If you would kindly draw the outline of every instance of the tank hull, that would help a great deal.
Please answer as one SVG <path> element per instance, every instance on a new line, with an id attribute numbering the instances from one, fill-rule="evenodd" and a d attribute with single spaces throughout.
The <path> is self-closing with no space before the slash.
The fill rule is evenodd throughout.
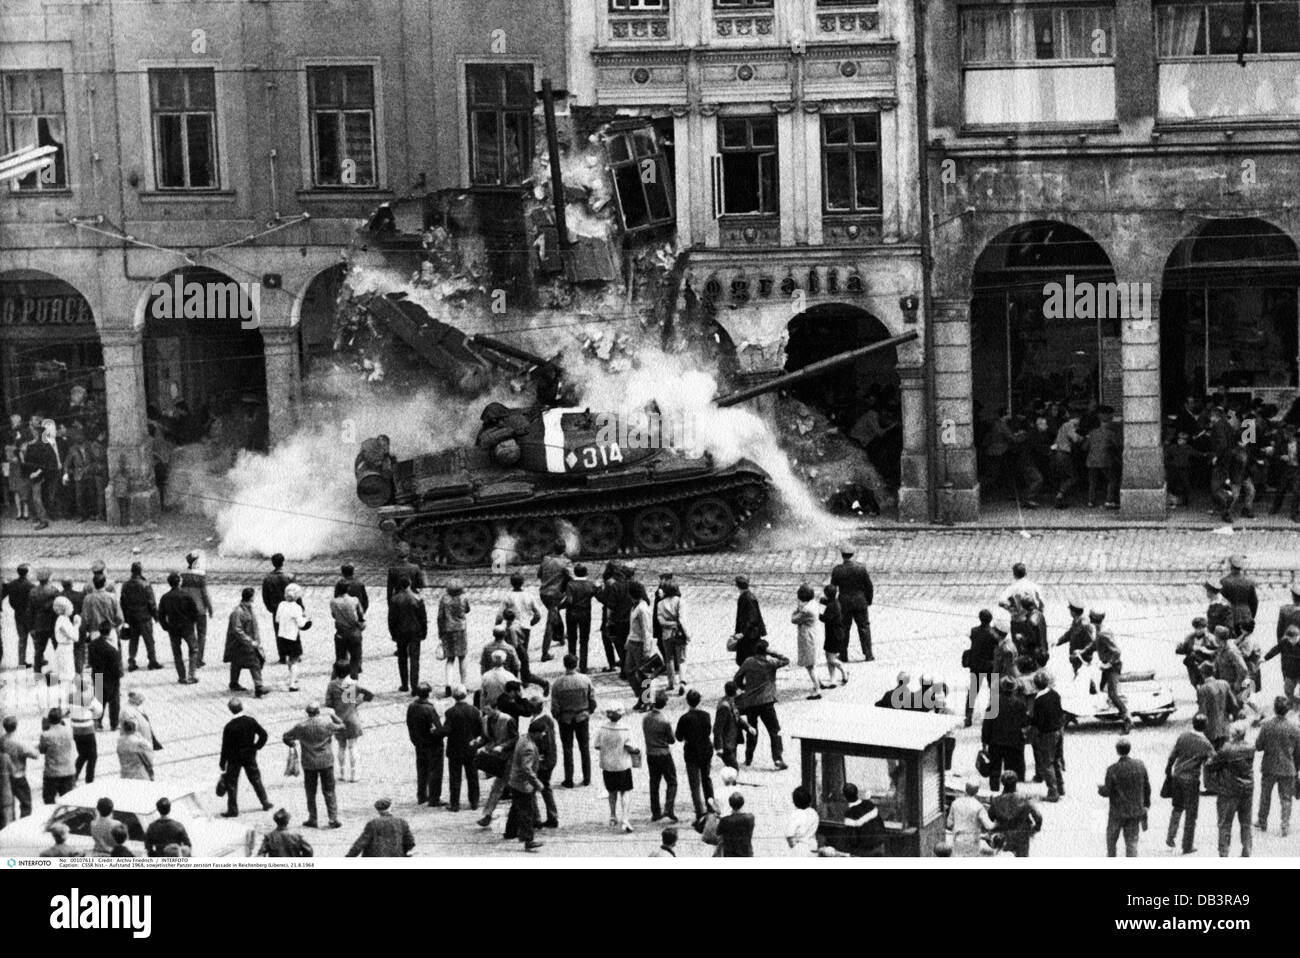
<path id="1" fill-rule="evenodd" d="M 746 459 L 725 468 L 716 468 L 709 459 L 673 458 L 648 466 L 598 474 L 581 484 L 521 472 L 459 496 L 410 504 L 395 504 L 379 508 L 380 526 L 427 566 L 472 567 L 496 561 L 536 561 L 546 554 L 558 537 L 566 540 L 576 557 L 650 556 L 724 549 L 759 512 L 767 500 L 771 480 L 765 471 Z"/>

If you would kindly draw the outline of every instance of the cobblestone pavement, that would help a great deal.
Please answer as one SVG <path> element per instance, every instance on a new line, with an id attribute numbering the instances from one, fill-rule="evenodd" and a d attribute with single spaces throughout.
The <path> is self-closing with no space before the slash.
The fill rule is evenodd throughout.
<path id="1" fill-rule="evenodd" d="M 1173 739 L 1189 724 L 1195 701 L 1173 647 L 1204 603 L 1198 581 L 1218 571 L 1227 552 L 1246 552 L 1265 585 L 1260 620 L 1267 641 L 1294 564 L 1300 564 L 1300 536 L 1286 530 L 1240 531 L 1230 537 L 1197 530 L 1124 530 L 1020 534 L 1001 530 L 905 531 L 859 530 L 855 535 L 879 585 L 872 616 L 877 662 L 852 664 L 850 684 L 823 699 L 869 706 L 901 669 L 947 678 L 955 701 L 964 701 L 966 680 L 957 663 L 976 610 L 992 602 L 1012 560 L 1025 560 L 1046 590 L 1052 636 L 1064 630 L 1066 594 L 1103 606 L 1122 644 L 1126 670 L 1152 670 L 1176 692 L 1178 711 L 1169 725 L 1134 732 L 1134 753 L 1148 764 L 1156 789 Z M 374 599 L 362 681 L 378 698 L 363 708 L 361 783 L 340 785 L 342 830 L 310 835 L 322 855 L 345 852 L 381 794 L 394 798 L 394 812 L 411 820 L 421 855 L 518 855 L 518 844 L 501 840 L 502 811 L 490 830 L 476 827 L 473 814 L 414 807 L 412 754 L 403 725 L 408 696 L 397 692 L 396 665 L 386 633 L 379 555 L 358 562 Z M 794 630 L 788 623 L 798 581 L 820 582 L 836 559 L 834 547 L 819 547 L 666 559 L 681 581 L 691 635 L 689 676 L 711 710 L 735 666 L 724 645 L 735 613 L 731 576 L 742 566 L 752 577 L 776 649 L 794 657 Z M 216 777 L 220 730 L 227 718 L 227 675 L 218 662 L 225 621 L 242 584 L 257 584 L 266 566 L 260 560 L 214 557 L 210 564 L 217 615 L 211 626 L 209 665 L 199 686 L 177 686 L 172 670 L 131 673 L 123 689 L 140 688 L 165 749 L 158 756 L 159 777 L 195 784 L 219 811 L 212 789 Z M 1106 804 L 1096 793 L 1117 736 L 1109 727 L 1082 725 L 1067 733 L 1067 799 L 1043 808 L 1046 825 L 1034 844 L 1033 855 L 1089 856 L 1102 855 Z M 5 575 L 20 561 L 44 562 L 74 574 L 101 556 L 120 580 L 135 546 L 156 583 L 202 528 L 70 540 L 16 536 L 0 537 Z M 634 835 L 612 833 L 599 787 L 556 791 L 562 828 L 542 833 L 544 855 L 647 855 L 657 844 L 659 827 L 648 822 L 647 775 L 640 769 L 633 801 Z M 266 674 L 276 692 L 246 706 L 273 734 L 261 764 L 273 799 L 301 821 L 305 809 L 300 780 L 283 777 L 285 750 L 277 741 L 310 699 L 322 696 L 332 655 L 327 630 L 309 632 L 300 693 L 285 691 L 283 669 L 272 664 Z M 743 791 L 758 820 L 756 847 L 760 854 L 788 855 L 782 835 L 791 789 L 799 782 L 798 749 L 786 741 L 788 772 L 773 772 L 765 736 L 753 767 L 742 774 Z M 506 588 L 501 575 L 469 574 L 471 659 L 489 634 L 493 612 Z M 305 602 L 318 621 L 324 619 L 335 557 L 291 565 L 308 587 Z M 806 700 L 807 676 L 793 667 L 780 673 L 780 715 L 785 722 L 820 705 Z M 1142 852 L 1161 855 L 1169 803 L 1157 799 Z M 1300 838 L 1256 833 L 1256 855 L 1300 853 Z M 953 772 L 970 773 L 978 746 L 978 729 L 960 731 Z M 599 700 L 631 706 L 631 692 L 610 673 L 595 675 Z M 1213 804 L 1203 803 L 1198 843 L 1201 856 L 1214 854 Z M 429 641 L 423 655 L 424 677 L 441 687 L 443 666 Z M 112 735 L 101 735 L 100 776 L 117 775 Z M 15 662 L 15 637 L 8 613 L 2 615 L 5 665 Z M 684 825 L 681 855 L 705 855 L 711 852 Z M 1265 667 L 1264 701 L 1281 690 L 1276 660 Z M 23 735 L 36 736 L 35 709 L 18 700 Z M 686 821 L 691 806 L 681 767 L 677 812 Z M 1058 677 L 1070 673 L 1059 649 L 1051 664 Z M 21 686 L 21 674 L 8 669 L 3 676 L 12 690 Z M 554 660 L 538 669 L 553 678 L 560 664 Z M 603 664 L 598 641 L 593 638 L 592 664 Z M 642 561 L 645 580 L 662 564 Z M 267 816 L 245 812 L 245 818 L 263 825 Z M 673 721 L 684 705 L 675 699 L 669 711 Z"/>

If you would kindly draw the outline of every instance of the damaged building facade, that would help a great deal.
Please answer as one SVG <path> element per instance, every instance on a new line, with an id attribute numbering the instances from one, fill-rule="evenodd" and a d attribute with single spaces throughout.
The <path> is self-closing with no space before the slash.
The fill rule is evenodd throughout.
<path id="1" fill-rule="evenodd" d="M 1285 412 L 1297 393 L 1300 158 L 1295 132 L 1300 110 L 1300 6 L 1290 2 L 1233 3 L 1132 0 L 1014 4 L 965 1 L 921 4 L 929 129 L 926 156 L 932 222 L 932 343 L 935 416 L 940 426 L 933 468 L 943 516 L 971 520 L 995 498 L 982 492 L 977 431 L 1003 408 L 1020 416 L 1037 400 L 1111 405 L 1122 422 L 1121 516 L 1147 519 L 1166 515 L 1162 425 L 1185 401 L 1217 393 L 1240 405 L 1257 398 Z M 1051 289 L 1098 291 L 1097 306 L 1061 313 L 1045 308 Z M 1134 291 L 1145 308 L 1128 309 L 1113 291 Z"/>
<path id="2" fill-rule="evenodd" d="M 679 325 L 712 324 L 729 349 L 739 383 L 756 384 L 840 352 L 913 330 L 921 332 L 922 242 L 911 5 L 897 0 L 572 0 L 569 39 L 570 109 L 596 111 L 611 120 L 606 136 L 623 219 L 671 234 L 682 259 L 672 312 Z M 903 518 L 926 519 L 930 513 L 927 453 L 929 440 L 923 337 L 799 389 L 795 398 L 868 456 Z"/>
<path id="3" fill-rule="evenodd" d="M 342 258 L 360 224 L 383 202 L 458 187 L 479 198 L 489 220 L 494 196 L 515 197 L 533 161 L 535 93 L 542 77 L 566 75 L 564 0 L 387 0 L 217 4 L 8 0 L 0 11 L 0 74 L 6 152 L 35 144 L 58 147 L 53 166 L 12 183 L 0 208 L 0 374 L 5 412 L 70 420 L 85 403 L 103 409 L 111 472 L 126 465 L 133 520 L 158 514 L 153 433 L 181 443 L 206 435 L 231 448 L 264 448 L 294 431 L 303 382 L 333 345 L 336 301 L 345 276 Z"/>

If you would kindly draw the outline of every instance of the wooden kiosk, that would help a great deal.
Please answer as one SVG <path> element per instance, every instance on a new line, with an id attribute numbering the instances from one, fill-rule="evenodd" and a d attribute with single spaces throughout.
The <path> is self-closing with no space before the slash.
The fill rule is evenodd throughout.
<path id="1" fill-rule="evenodd" d="M 874 706 L 821 703 L 790 723 L 790 734 L 801 743 L 802 784 L 811 791 L 821 820 L 819 835 L 828 846 L 860 856 L 927 857 L 945 837 L 945 796 L 944 739 L 961 721 L 960 716 L 879 708 Z M 844 784 L 856 784 L 860 799 L 870 799 L 876 806 L 884 828 L 868 838 L 860 828 L 845 824 Z"/>

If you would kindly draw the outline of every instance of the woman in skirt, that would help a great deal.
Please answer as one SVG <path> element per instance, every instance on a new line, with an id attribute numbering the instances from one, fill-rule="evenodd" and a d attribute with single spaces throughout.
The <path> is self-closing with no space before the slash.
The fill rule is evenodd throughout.
<path id="1" fill-rule="evenodd" d="M 599 753 L 603 780 L 608 796 L 610 811 L 610 825 L 621 827 L 622 831 L 630 833 L 633 829 L 628 820 L 627 798 L 633 787 L 632 767 L 634 754 L 638 754 L 640 750 L 631 744 L 629 728 L 622 722 L 623 710 L 617 706 L 606 709 L 607 723 L 601 727 L 596 737 L 595 746 Z"/>
<path id="2" fill-rule="evenodd" d="M 286 586 L 284 597 L 275 611 L 276 641 L 278 656 L 288 664 L 288 691 L 298 691 L 297 676 L 297 668 L 302 656 L 301 632 L 310 628 L 311 622 L 302 605 L 302 587 L 296 583 L 291 583 Z"/>
<path id="3" fill-rule="evenodd" d="M 359 718 L 359 707 L 362 702 L 370 702 L 374 697 L 373 693 L 359 685 L 356 679 L 350 677 L 350 664 L 345 662 L 336 662 L 333 669 L 333 677 L 327 688 L 325 699 L 326 707 L 332 709 L 343 723 L 343 728 L 337 732 L 339 747 L 339 781 L 357 782 L 358 741 L 363 733 Z"/>
<path id="4" fill-rule="evenodd" d="M 815 592 L 806 582 L 797 589 L 797 605 L 791 616 L 791 621 L 797 627 L 797 665 L 806 669 L 813 689 L 806 699 L 820 699 L 822 686 L 816 676 L 815 671 L 817 660 L 815 637 L 815 624 L 817 620 L 817 612 L 814 604 Z"/>

